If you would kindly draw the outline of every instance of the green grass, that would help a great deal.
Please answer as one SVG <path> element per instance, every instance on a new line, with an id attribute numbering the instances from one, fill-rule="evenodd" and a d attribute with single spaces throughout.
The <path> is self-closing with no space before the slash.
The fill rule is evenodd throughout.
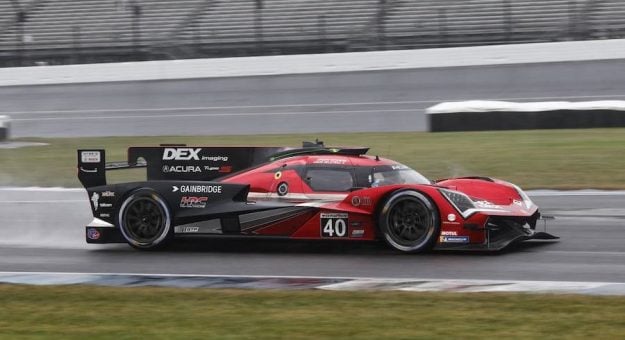
<path id="1" fill-rule="evenodd" d="M 370 292 L 280 291 L 148 288 L 119 288 L 88 286 L 32 286 L 0 285 L 0 338 L 7 339 L 209 339 L 276 339 L 362 338 L 367 339 L 400 338 L 451 338 L 472 339 L 495 338 L 519 338 L 616 339 L 625 337 L 625 297 L 578 296 L 517 294 Z"/>
<path id="2" fill-rule="evenodd" d="M 304 140 L 323 139 L 327 145 L 371 146 L 371 153 L 397 160 L 416 169 L 432 179 L 468 175 L 490 176 L 508 180 L 528 189 L 537 188 L 573 189 L 580 188 L 625 189 L 625 128 L 608 129 L 557 130 L 444 133 L 351 133 L 303 135 L 219 136 L 177 137 L 123 137 L 87 138 L 27 139 L 31 141 L 50 143 L 50 145 L 15 149 L 0 149 L 0 185 L 30 185 L 78 187 L 80 183 L 75 179 L 76 148 L 106 147 L 108 160 L 125 160 L 126 148 L 131 145 L 156 145 L 162 143 L 184 143 L 196 145 L 281 145 L 297 146 Z M 144 172 L 135 171 L 129 175 L 114 173 L 113 180 L 120 181 L 139 178 Z"/>

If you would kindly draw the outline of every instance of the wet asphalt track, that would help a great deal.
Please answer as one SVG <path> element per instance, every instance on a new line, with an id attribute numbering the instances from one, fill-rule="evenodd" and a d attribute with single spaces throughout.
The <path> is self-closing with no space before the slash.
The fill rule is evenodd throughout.
<path id="1" fill-rule="evenodd" d="M 361 72 L 325 74 L 247 77 L 214 79 L 63 85 L 0 87 L 0 114 L 9 114 L 13 119 L 13 136 L 61 137 L 76 136 L 248 134 L 371 131 L 426 131 L 427 127 L 424 109 L 442 101 L 482 99 L 530 101 L 559 100 L 578 101 L 625 98 L 624 60 L 555 63 Z"/>
<path id="2" fill-rule="evenodd" d="M 54 137 L 124 135 L 169 135 L 381 131 L 422 131 L 427 129 L 424 109 L 441 101 L 479 99 L 533 101 L 623 99 L 625 95 L 624 61 L 595 61 L 568 63 L 521 65 L 304 75 L 77 85 L 50 85 L 31 87 L 0 87 L 0 114 L 8 114 L 14 119 L 12 136 Z M 181 242 L 168 251 L 152 253 L 137 252 L 125 245 L 88 246 L 84 242 L 84 224 L 90 221 L 88 201 L 83 192 L 0 191 L 0 271 L 205 274 L 226 275 L 262 275 L 533 280 L 625 282 L 625 195 L 540 196 L 534 199 L 544 211 L 559 217 L 550 223 L 548 231 L 561 237 L 558 243 L 526 243 L 508 251 L 494 255 L 487 254 L 442 252 L 422 255 L 400 255 L 377 243 L 319 243 L 231 240 L 205 240 L 201 242 Z"/>
<path id="3" fill-rule="evenodd" d="M 13 191 L 0 189 L 0 271 L 123 273 L 241 275 L 275 275 L 298 276 L 465 279 L 535 280 L 625 282 L 625 193 L 619 192 L 607 195 L 541 196 L 545 193 L 535 193 L 533 198 L 546 214 L 556 215 L 557 219 L 548 223 L 548 231 L 561 237 L 558 243 L 529 242 L 498 254 L 451 252 L 438 252 L 422 255 L 403 255 L 390 250 L 380 243 L 293 242 L 260 240 L 208 239 L 197 241 L 181 241 L 167 251 L 155 252 L 138 252 L 125 245 L 88 245 L 84 243 L 84 224 L 91 220 L 85 192 Z"/>

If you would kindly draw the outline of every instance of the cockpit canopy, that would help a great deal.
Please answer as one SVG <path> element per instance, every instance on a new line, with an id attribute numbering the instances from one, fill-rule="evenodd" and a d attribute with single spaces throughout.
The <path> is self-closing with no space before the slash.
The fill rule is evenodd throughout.
<path id="1" fill-rule="evenodd" d="M 407 184 L 431 184 L 431 181 L 416 171 L 402 164 L 374 167 L 372 173 L 370 183 L 370 187 L 376 187 L 388 185 Z"/>

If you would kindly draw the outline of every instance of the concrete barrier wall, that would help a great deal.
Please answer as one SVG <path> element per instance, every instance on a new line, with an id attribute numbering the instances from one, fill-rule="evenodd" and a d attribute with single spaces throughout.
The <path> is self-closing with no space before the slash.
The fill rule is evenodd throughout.
<path id="1" fill-rule="evenodd" d="M 117 63 L 13 68 L 0 68 L 0 86 L 108 82 L 226 77 L 362 71 L 425 68 L 555 62 L 595 60 L 625 59 L 625 39 L 610 40 L 526 44 L 434 49 L 326 54 L 229 58 Z"/>
<path id="2" fill-rule="evenodd" d="M 572 103 L 568 102 L 546 102 L 520 103 L 489 101 L 470 101 L 466 102 L 452 102 L 439 104 L 427 109 L 429 128 L 430 132 L 513 130 L 528 129 L 566 129 L 612 127 L 625 127 L 625 101 L 600 101 Z"/>

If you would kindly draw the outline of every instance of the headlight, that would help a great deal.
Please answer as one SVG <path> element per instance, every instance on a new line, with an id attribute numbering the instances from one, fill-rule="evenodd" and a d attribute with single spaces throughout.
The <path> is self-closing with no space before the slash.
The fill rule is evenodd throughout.
<path id="1" fill-rule="evenodd" d="M 521 198 L 526 209 L 529 209 L 533 204 L 533 202 L 532 201 L 522 189 L 516 185 L 512 184 L 512 185 L 516 190 Z"/>
<path id="2" fill-rule="evenodd" d="M 473 211 L 470 211 L 476 208 L 473 202 L 466 194 L 456 191 L 445 189 L 438 189 L 441 193 L 454 207 L 462 216 L 466 218 Z"/>

